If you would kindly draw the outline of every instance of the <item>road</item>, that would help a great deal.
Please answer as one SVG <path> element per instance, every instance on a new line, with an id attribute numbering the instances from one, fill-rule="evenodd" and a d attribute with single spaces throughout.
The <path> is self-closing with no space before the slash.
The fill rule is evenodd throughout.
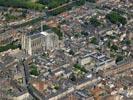
<path id="1" fill-rule="evenodd" d="M 29 73 L 29 69 L 28 65 L 26 61 L 23 61 L 22 64 L 24 68 L 25 80 L 27 87 L 27 89 L 30 95 L 32 95 L 32 97 L 36 100 L 44 100 L 45 97 L 32 86 L 29 82 L 29 78 L 30 74 Z"/>

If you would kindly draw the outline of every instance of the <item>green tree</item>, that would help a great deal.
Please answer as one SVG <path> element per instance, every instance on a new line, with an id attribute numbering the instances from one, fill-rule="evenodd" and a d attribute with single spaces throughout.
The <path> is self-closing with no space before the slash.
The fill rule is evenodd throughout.
<path id="1" fill-rule="evenodd" d="M 95 27 L 97 27 L 101 25 L 100 21 L 98 21 L 96 17 L 94 17 L 90 18 L 90 20 L 91 25 L 93 25 Z"/>
<path id="2" fill-rule="evenodd" d="M 0 0 L 0 5 L 3 6 L 17 7 L 22 8 L 34 9 L 41 10 L 45 8 L 45 6 L 41 4 L 34 2 L 33 2 L 30 0 Z"/>
<path id="3" fill-rule="evenodd" d="M 63 39 L 63 33 L 59 30 L 61 29 L 55 27 L 51 29 L 53 30 L 52 31 L 56 33 L 61 41 L 62 37 Z"/>
<path id="4" fill-rule="evenodd" d="M 10 49 L 16 49 L 20 47 L 20 45 L 16 45 L 12 43 L 10 44 L 8 44 L 4 46 L 0 46 L 0 52 L 6 51 Z"/>
<path id="5" fill-rule="evenodd" d="M 116 45 L 112 45 L 111 48 L 111 50 L 115 50 L 114 51 L 118 50 L 118 46 Z"/>
<path id="6" fill-rule="evenodd" d="M 128 46 L 131 44 L 131 41 L 126 39 L 127 40 L 122 41 L 122 43 Z"/>
<path id="7" fill-rule="evenodd" d="M 36 76 L 40 75 L 39 74 L 39 72 L 36 65 L 31 65 L 30 68 L 30 74 Z"/>
<path id="8" fill-rule="evenodd" d="M 123 60 L 123 56 L 119 55 L 118 55 L 116 59 L 116 63 L 117 63 Z"/>
<path id="9" fill-rule="evenodd" d="M 114 24 L 119 24 L 120 23 L 124 25 L 128 22 L 127 21 L 126 18 L 122 16 L 117 12 L 111 11 L 113 12 L 111 12 L 108 14 L 106 16 L 107 19 Z"/>
<path id="10" fill-rule="evenodd" d="M 92 40 L 90 42 L 94 44 L 99 44 L 97 43 L 97 39 L 98 38 L 94 37 L 90 39 Z"/>
<path id="11" fill-rule="evenodd" d="M 73 50 L 70 50 L 69 53 L 70 55 L 74 55 L 75 54 Z"/>
<path id="12" fill-rule="evenodd" d="M 96 3 L 96 0 L 85 0 L 92 3 Z"/>
<path id="13" fill-rule="evenodd" d="M 74 64 L 74 68 L 78 69 L 82 72 L 87 73 L 87 71 L 84 67 L 84 66 L 79 65 L 81 64 Z"/>
<path id="14" fill-rule="evenodd" d="M 76 77 L 74 73 L 72 73 L 69 78 L 70 78 L 71 81 L 76 81 Z"/>

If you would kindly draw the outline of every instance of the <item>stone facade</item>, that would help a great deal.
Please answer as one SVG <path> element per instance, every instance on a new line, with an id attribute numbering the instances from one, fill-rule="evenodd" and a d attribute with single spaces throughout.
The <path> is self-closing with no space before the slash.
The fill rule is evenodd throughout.
<path id="1" fill-rule="evenodd" d="M 21 40 L 22 46 L 22 50 L 26 51 L 24 52 L 30 55 L 36 54 L 40 54 L 44 52 L 45 51 L 49 51 L 53 50 L 58 47 L 59 43 L 59 41 L 58 37 L 55 33 L 50 30 L 46 30 L 48 31 L 38 33 L 33 35 L 23 35 L 22 38 L 22 42 Z"/>

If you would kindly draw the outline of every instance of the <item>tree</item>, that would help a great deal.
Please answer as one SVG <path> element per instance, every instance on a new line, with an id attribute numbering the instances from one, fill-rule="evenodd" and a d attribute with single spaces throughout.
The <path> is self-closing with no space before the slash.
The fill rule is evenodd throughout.
<path id="1" fill-rule="evenodd" d="M 73 50 L 70 50 L 69 53 L 70 55 L 74 55 L 75 54 Z"/>
<path id="2" fill-rule="evenodd" d="M 83 67 L 85 66 L 81 66 L 80 64 L 76 64 L 75 63 L 74 68 L 78 69 L 82 72 L 87 73 L 87 70 Z"/>
<path id="3" fill-rule="evenodd" d="M 78 69 L 82 66 L 79 64 L 74 64 L 74 67 Z"/>
<path id="4" fill-rule="evenodd" d="M 85 4 L 85 0 L 77 0 L 76 5 L 77 6 L 79 6 Z"/>
<path id="5" fill-rule="evenodd" d="M 80 37 L 81 33 L 74 33 L 74 35 L 76 38 Z"/>
<path id="6" fill-rule="evenodd" d="M 20 45 L 16 45 L 12 43 L 10 44 L 5 45 L 7 46 L 0 46 L 0 52 L 6 51 L 10 49 L 16 49 L 20 47 Z"/>
<path id="7" fill-rule="evenodd" d="M 119 55 L 118 55 L 116 59 L 116 63 L 117 63 L 123 60 L 123 56 Z"/>
<path id="8" fill-rule="evenodd" d="M 124 25 L 128 22 L 127 21 L 125 17 L 121 16 L 118 12 L 113 11 L 108 14 L 106 16 L 107 19 L 114 24 L 119 24 L 120 23 Z"/>
<path id="9" fill-rule="evenodd" d="M 48 6 L 49 9 L 52 9 L 64 4 L 69 2 L 71 0 L 39 0 L 39 3 L 41 3 Z"/>
<path id="10" fill-rule="evenodd" d="M 129 46 L 131 43 L 131 41 L 126 39 L 127 40 L 122 41 L 123 44 L 125 44 Z"/>
<path id="11" fill-rule="evenodd" d="M 94 17 L 90 18 L 90 20 L 91 25 L 93 25 L 95 27 L 97 27 L 101 25 L 101 23 L 95 18 L 97 17 Z"/>
<path id="12" fill-rule="evenodd" d="M 59 84 L 54 84 L 54 89 L 58 90 L 60 88 Z"/>
<path id="13" fill-rule="evenodd" d="M 14 20 L 18 19 L 17 18 L 16 16 L 9 14 L 5 14 L 5 17 L 7 21 Z"/>
<path id="14" fill-rule="evenodd" d="M 63 33 L 59 30 L 61 29 L 55 27 L 51 29 L 53 30 L 52 31 L 56 33 L 61 41 L 62 37 L 63 39 Z"/>
<path id="15" fill-rule="evenodd" d="M 41 3 L 33 2 L 30 0 L 0 0 L 0 5 L 3 6 L 7 6 L 16 7 L 23 8 L 34 9 L 41 10 L 45 8 L 45 5 L 39 4 Z"/>
<path id="16" fill-rule="evenodd" d="M 93 38 L 92 37 L 90 42 L 94 44 L 97 44 L 97 39 L 98 38 L 94 37 Z"/>
<path id="17" fill-rule="evenodd" d="M 107 40 L 107 47 L 110 48 L 111 44 L 111 43 L 110 39 L 108 42 Z"/>
<path id="18" fill-rule="evenodd" d="M 88 36 L 88 33 L 84 31 L 83 32 L 82 30 L 81 35 Z"/>
<path id="19" fill-rule="evenodd" d="M 96 0 L 85 0 L 92 3 L 96 3 Z"/>
<path id="20" fill-rule="evenodd" d="M 118 49 L 117 45 L 112 45 L 111 48 L 111 50 L 115 50 L 114 51 L 118 50 Z"/>
<path id="21" fill-rule="evenodd" d="M 36 76 L 40 75 L 39 74 L 38 70 L 36 65 L 32 65 L 30 66 L 31 70 L 30 68 L 30 74 Z"/>
<path id="22" fill-rule="evenodd" d="M 70 80 L 72 81 L 76 81 L 76 77 L 73 72 L 70 76 Z"/>

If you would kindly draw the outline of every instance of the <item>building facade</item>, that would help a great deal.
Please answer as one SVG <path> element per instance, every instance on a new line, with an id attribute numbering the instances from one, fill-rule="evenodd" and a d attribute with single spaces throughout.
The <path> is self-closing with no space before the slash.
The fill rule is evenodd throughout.
<path id="1" fill-rule="evenodd" d="M 28 35 L 22 35 L 22 40 L 21 42 L 22 46 L 22 50 L 26 51 L 24 52 L 30 55 L 36 54 L 40 54 L 46 51 L 50 51 L 53 50 L 58 47 L 59 41 L 58 37 L 55 33 L 50 30 L 46 30 L 48 31 L 37 33 L 38 34 Z"/>

